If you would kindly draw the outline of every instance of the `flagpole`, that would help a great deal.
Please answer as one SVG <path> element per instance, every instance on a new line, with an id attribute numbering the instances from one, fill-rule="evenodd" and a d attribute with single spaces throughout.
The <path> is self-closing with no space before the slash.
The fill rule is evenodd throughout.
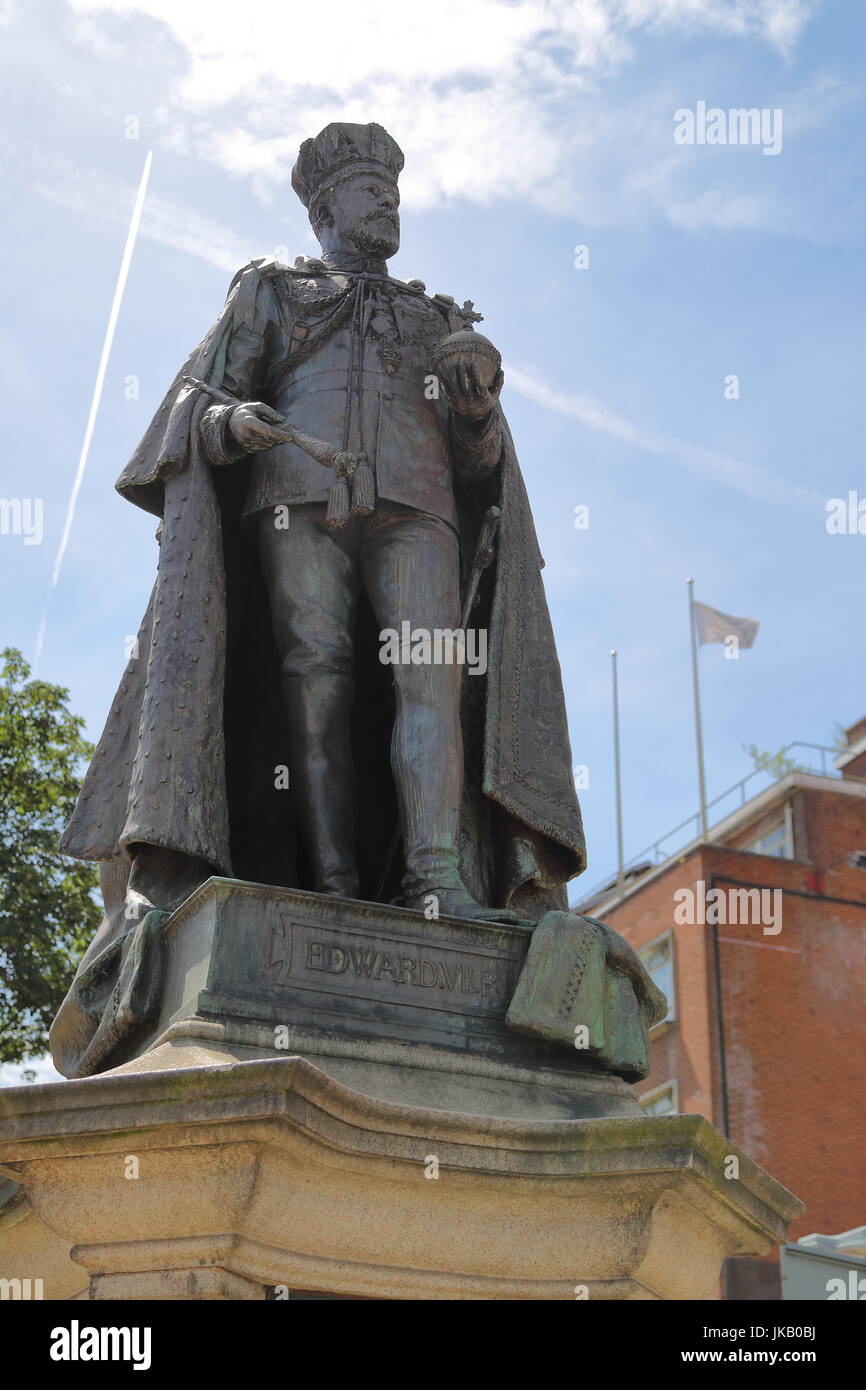
<path id="1" fill-rule="evenodd" d="M 619 722 L 617 654 L 615 649 L 610 652 L 612 664 L 613 714 L 615 774 L 617 832 L 617 894 L 620 899 L 624 891 L 624 881 L 622 804 Z"/>
<path id="2" fill-rule="evenodd" d="M 700 803 L 701 838 L 706 840 L 708 835 L 708 827 L 704 759 L 697 637 L 696 633 L 693 590 L 694 580 L 688 578 L 689 612 L 695 724 Z"/>

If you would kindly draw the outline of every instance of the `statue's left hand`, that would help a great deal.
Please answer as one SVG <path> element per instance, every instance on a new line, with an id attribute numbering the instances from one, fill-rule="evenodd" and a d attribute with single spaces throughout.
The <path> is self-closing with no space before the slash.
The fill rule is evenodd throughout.
<path id="1" fill-rule="evenodd" d="M 480 420 L 488 416 L 495 406 L 502 388 L 504 377 L 501 367 L 493 372 L 493 364 L 476 354 L 468 354 L 450 361 L 448 373 L 441 378 L 448 401 L 457 415 L 472 420 Z"/>

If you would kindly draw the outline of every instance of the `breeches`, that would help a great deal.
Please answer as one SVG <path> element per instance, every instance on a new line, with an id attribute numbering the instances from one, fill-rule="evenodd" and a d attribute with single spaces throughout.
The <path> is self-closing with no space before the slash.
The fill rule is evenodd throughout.
<path id="1" fill-rule="evenodd" d="M 303 839 L 317 891 L 354 895 L 359 890 L 354 851 L 353 774 L 350 735 L 354 661 L 353 638 L 359 592 L 365 591 L 380 629 L 455 629 L 460 624 L 459 549 L 457 536 L 448 524 L 433 516 L 380 500 L 375 512 L 334 533 L 325 527 L 326 505 L 315 503 L 290 507 L 288 528 L 278 528 L 274 512 L 261 512 L 258 523 L 262 564 L 267 584 L 290 729 L 290 778 L 296 791 Z M 460 696 L 461 667 L 455 663 L 393 664 L 396 709 L 391 746 L 391 762 L 403 830 L 406 895 L 459 884 L 458 834 L 463 772 Z"/>

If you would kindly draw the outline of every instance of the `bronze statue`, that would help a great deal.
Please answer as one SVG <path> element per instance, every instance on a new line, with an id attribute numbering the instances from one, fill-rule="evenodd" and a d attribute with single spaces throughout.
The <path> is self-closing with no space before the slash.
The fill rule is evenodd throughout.
<path id="1" fill-rule="evenodd" d="M 482 920 L 534 920 L 566 905 L 565 884 L 586 865 L 559 668 L 540 571 L 543 565 L 512 440 L 498 399 L 504 378 L 495 348 L 476 329 L 473 305 L 388 276 L 387 261 L 398 250 L 400 148 L 381 126 L 335 123 L 302 145 L 292 178 L 321 246 L 321 257 L 285 266 L 271 258 L 256 260 L 236 274 L 217 322 L 181 369 L 118 484 L 121 495 L 161 518 L 158 574 L 150 604 L 61 848 L 70 855 L 101 862 L 107 916 L 82 965 L 84 972 L 150 908 L 171 910 L 212 874 Z M 458 633 L 469 587 L 477 599 L 466 623 L 486 636 L 487 672 L 470 674 L 454 659 L 380 660 L 383 632 Z M 473 564 L 492 507 L 499 521 L 495 545 L 483 538 L 488 566 Z"/>

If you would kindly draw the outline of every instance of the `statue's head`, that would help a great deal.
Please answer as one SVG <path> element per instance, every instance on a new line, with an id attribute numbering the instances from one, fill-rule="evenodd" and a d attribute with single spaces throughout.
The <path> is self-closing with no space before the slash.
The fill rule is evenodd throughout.
<path id="1" fill-rule="evenodd" d="M 399 197 L 397 181 L 404 162 L 401 149 L 382 127 L 374 123 L 363 125 L 333 122 L 316 137 L 303 142 L 292 175 L 293 186 L 309 212 L 311 224 L 324 250 L 347 245 L 364 254 L 385 258 L 393 256 L 399 248 Z"/>

